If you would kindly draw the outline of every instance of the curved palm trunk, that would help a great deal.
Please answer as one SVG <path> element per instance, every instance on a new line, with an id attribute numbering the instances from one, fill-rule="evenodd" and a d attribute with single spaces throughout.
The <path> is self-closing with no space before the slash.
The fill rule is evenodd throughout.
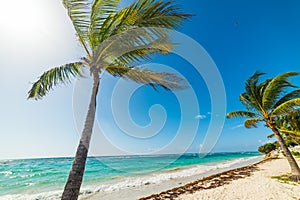
<path id="1" fill-rule="evenodd" d="M 300 169 L 296 161 L 292 155 L 290 151 L 286 145 L 281 135 L 276 127 L 271 125 L 270 127 L 274 133 L 282 149 L 285 154 L 290 166 L 292 175 L 289 177 L 294 181 L 299 181 L 300 179 Z"/>
<path id="2" fill-rule="evenodd" d="M 72 167 L 70 171 L 69 176 L 62 195 L 62 200 L 77 200 L 82 182 L 88 151 L 90 143 L 93 127 L 95 117 L 96 109 L 96 99 L 98 91 L 100 80 L 98 72 L 94 71 L 93 74 L 94 81 L 93 86 L 91 98 L 86 118 L 80 141 L 77 150 L 76 155 L 73 162 Z"/>

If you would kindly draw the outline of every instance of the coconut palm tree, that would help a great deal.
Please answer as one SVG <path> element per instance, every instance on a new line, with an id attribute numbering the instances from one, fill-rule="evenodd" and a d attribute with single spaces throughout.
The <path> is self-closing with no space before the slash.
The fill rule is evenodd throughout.
<path id="1" fill-rule="evenodd" d="M 280 124 L 277 124 L 278 119 L 288 115 L 290 113 L 295 112 L 299 109 L 300 101 L 300 89 L 289 91 L 297 86 L 292 85 L 289 79 L 292 76 L 298 75 L 298 72 L 290 72 L 284 73 L 273 78 L 268 79 L 263 82 L 259 83 L 259 77 L 265 73 L 257 72 L 247 80 L 245 84 L 245 92 L 240 95 L 240 100 L 245 107 L 246 107 L 246 111 L 237 111 L 229 112 L 226 117 L 228 118 L 237 117 L 244 117 L 249 118 L 243 123 L 246 128 L 256 127 L 262 121 L 265 125 L 265 126 L 271 129 L 276 137 L 290 165 L 292 174 L 290 178 L 295 181 L 300 181 L 300 170 L 298 165 L 285 143 L 281 134 L 280 135 L 281 128 Z"/>
<path id="2" fill-rule="evenodd" d="M 41 99 L 56 85 L 64 83 L 69 83 L 72 79 L 82 76 L 84 69 L 88 69 L 93 79 L 92 93 L 84 126 L 76 153 L 69 176 L 62 195 L 62 199 L 74 200 L 78 198 L 83 176 L 91 138 L 95 116 L 96 108 L 96 98 L 100 82 L 101 74 L 105 71 L 113 76 L 128 79 L 138 83 L 148 85 L 155 89 L 160 86 L 167 90 L 184 88 L 184 80 L 172 74 L 163 72 L 156 72 L 136 66 L 135 64 L 146 59 L 150 59 L 153 54 L 160 53 L 165 54 L 170 52 L 173 46 L 169 38 L 167 29 L 174 29 L 180 25 L 183 21 L 188 19 L 190 15 L 182 13 L 179 7 L 174 5 L 171 1 L 153 0 L 138 0 L 127 7 L 118 10 L 120 0 L 63 0 L 63 3 L 73 24 L 78 40 L 85 51 L 86 55 L 78 61 L 53 68 L 43 73 L 33 85 L 28 94 L 28 98 Z"/>

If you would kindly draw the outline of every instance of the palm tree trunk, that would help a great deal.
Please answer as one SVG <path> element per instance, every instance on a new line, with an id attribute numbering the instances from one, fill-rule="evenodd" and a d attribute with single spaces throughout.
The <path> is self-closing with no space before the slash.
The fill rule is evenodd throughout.
<path id="1" fill-rule="evenodd" d="M 290 166 L 292 175 L 289 177 L 294 181 L 299 181 L 300 179 L 300 169 L 296 161 L 292 155 L 290 151 L 286 145 L 281 135 L 276 127 L 271 125 L 270 127 L 273 131 L 282 149 L 285 154 Z"/>
<path id="2" fill-rule="evenodd" d="M 89 148 L 92 132 L 95 118 L 96 108 L 96 99 L 100 82 L 99 73 L 96 71 L 92 73 L 94 81 L 93 86 L 91 98 L 86 118 L 80 141 L 77 150 L 76 155 L 73 162 L 72 167 L 70 171 L 69 176 L 62 195 L 62 200 L 77 200 L 82 182 L 85 166 Z"/>

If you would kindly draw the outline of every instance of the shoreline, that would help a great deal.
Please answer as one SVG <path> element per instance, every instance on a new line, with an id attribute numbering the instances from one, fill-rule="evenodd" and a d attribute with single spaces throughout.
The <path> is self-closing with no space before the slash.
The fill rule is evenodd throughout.
<path id="1" fill-rule="evenodd" d="M 219 173 L 208 176 L 194 181 L 182 186 L 170 189 L 171 190 L 164 191 L 158 194 L 153 194 L 149 196 L 140 198 L 139 200 L 151 200 L 160 199 L 175 198 L 181 195 L 186 194 L 192 194 L 197 191 L 203 189 L 210 189 L 219 187 L 229 183 L 230 181 L 248 177 L 249 176 L 255 171 L 259 170 L 257 166 L 260 164 L 267 162 L 271 160 L 270 158 L 259 161 L 259 162 L 246 166 L 233 169 Z"/>
<path id="2" fill-rule="evenodd" d="M 212 176 L 214 176 L 227 171 L 242 167 L 246 167 L 255 163 L 261 162 L 263 160 L 263 156 L 258 156 L 248 159 L 244 160 L 241 162 L 234 162 L 230 165 L 230 161 L 222 163 L 226 166 L 221 168 L 215 167 L 214 169 L 210 170 L 200 173 L 185 177 L 173 178 L 168 179 L 170 180 L 164 180 L 158 183 L 150 183 L 152 182 L 141 184 L 140 186 L 136 186 L 124 188 L 119 190 L 109 191 L 99 191 L 88 194 L 81 195 L 80 198 L 82 200 L 95 200 L 99 199 L 112 200 L 117 199 L 128 200 L 144 198 L 146 196 L 151 196 L 152 194 L 161 193 L 161 191 L 165 191 L 188 184 L 197 180 Z M 179 169 L 179 171 L 183 172 L 187 169 Z M 195 165 L 201 167 L 205 167 L 205 165 Z M 159 175 L 165 175 L 163 173 Z M 192 168 L 187 168 L 190 169 Z"/>
<path id="3" fill-rule="evenodd" d="M 182 200 L 212 200 L 216 199 L 229 200 L 235 199 L 260 200 L 273 200 L 277 199 L 294 200 L 300 200 L 300 184 L 289 182 L 280 181 L 271 177 L 285 175 L 290 172 L 289 164 L 285 158 L 279 158 L 277 159 L 267 159 L 252 165 L 231 170 L 198 180 L 195 181 L 180 187 L 175 188 L 145 197 L 138 199 L 141 200 L 167 199 Z M 296 158 L 298 164 L 300 164 L 300 159 Z"/>

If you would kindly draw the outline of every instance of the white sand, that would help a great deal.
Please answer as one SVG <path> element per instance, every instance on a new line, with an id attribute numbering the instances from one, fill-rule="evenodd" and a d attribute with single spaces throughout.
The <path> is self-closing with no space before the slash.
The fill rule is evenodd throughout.
<path id="1" fill-rule="evenodd" d="M 263 163 L 258 166 L 260 170 L 255 172 L 249 177 L 232 181 L 228 184 L 223 186 L 212 189 L 198 191 L 192 194 L 184 194 L 179 196 L 178 200 L 225 200 L 300 200 L 300 185 L 282 183 L 277 180 L 271 178 L 271 176 L 276 176 L 288 173 L 290 170 L 288 163 L 286 159 L 277 159 Z M 300 163 L 299 158 L 296 162 Z"/>

